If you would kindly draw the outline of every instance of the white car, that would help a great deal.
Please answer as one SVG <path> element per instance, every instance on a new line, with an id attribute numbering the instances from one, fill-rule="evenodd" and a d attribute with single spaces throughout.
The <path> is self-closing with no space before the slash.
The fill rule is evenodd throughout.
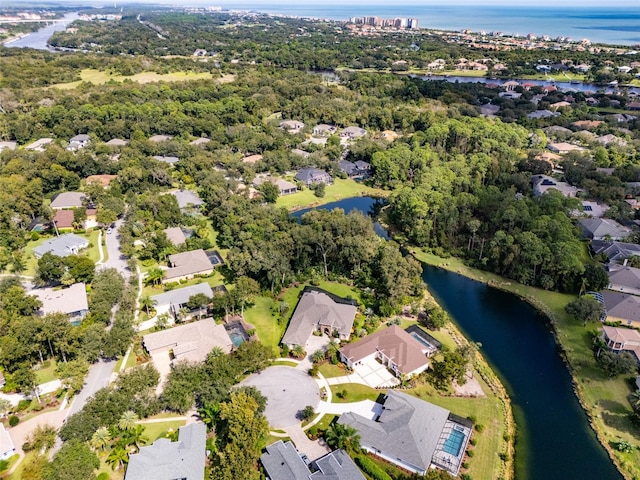
<path id="1" fill-rule="evenodd" d="M 109 227 L 107 230 L 107 234 L 110 234 L 112 232 L 112 228 Z"/>

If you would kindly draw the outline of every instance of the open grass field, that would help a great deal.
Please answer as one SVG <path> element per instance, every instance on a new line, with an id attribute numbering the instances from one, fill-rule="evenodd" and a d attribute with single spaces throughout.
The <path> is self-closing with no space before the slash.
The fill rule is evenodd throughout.
<path id="1" fill-rule="evenodd" d="M 347 375 L 347 373 L 344 367 L 344 364 L 341 363 L 337 365 L 334 365 L 328 362 L 319 365 L 319 372 L 326 378 L 332 378 Z"/>
<path id="2" fill-rule="evenodd" d="M 279 207 L 284 207 L 292 211 L 321 205 L 337 201 L 346 198 L 357 196 L 370 196 L 385 197 L 389 195 L 389 191 L 373 188 L 351 179 L 344 179 L 336 178 L 333 185 L 327 186 L 325 196 L 321 198 L 316 197 L 313 191 L 309 189 L 305 189 L 294 194 L 278 197 L 276 204 Z"/>
<path id="3" fill-rule="evenodd" d="M 86 82 L 99 85 L 109 82 L 116 82 L 120 83 L 126 81 L 141 83 L 148 83 L 164 81 L 169 82 L 188 81 L 192 80 L 213 79 L 211 73 L 207 72 L 198 73 L 181 71 L 182 72 L 174 72 L 166 74 L 159 74 L 155 72 L 143 72 L 129 76 L 118 75 L 108 72 L 95 69 L 85 69 L 80 72 L 81 80 L 72 82 L 53 85 L 48 88 L 54 88 L 66 90 L 78 87 L 81 83 Z"/>
<path id="4" fill-rule="evenodd" d="M 581 403 L 589 415 L 592 423 L 601 441 L 624 471 L 628 478 L 640 477 L 640 449 L 636 448 L 632 453 L 622 453 L 612 449 L 612 444 L 622 439 L 630 442 L 634 445 L 640 445 L 640 429 L 633 424 L 630 415 L 632 411 L 628 397 L 634 390 L 629 377 L 610 378 L 597 366 L 591 348 L 591 333 L 597 330 L 598 325 L 592 324 L 585 327 L 566 313 L 564 307 L 576 296 L 547 291 L 519 284 L 490 273 L 466 267 L 461 260 L 453 258 L 444 259 L 418 250 L 413 250 L 415 257 L 428 264 L 445 268 L 516 294 L 528 301 L 552 318 L 555 324 L 556 336 L 566 355 Z"/>

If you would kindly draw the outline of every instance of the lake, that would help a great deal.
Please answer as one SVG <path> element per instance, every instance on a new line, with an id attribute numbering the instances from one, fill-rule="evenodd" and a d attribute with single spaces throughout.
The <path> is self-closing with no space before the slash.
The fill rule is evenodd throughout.
<path id="1" fill-rule="evenodd" d="M 21 38 L 13 42 L 5 43 L 5 47 L 16 48 L 32 48 L 42 50 L 52 50 L 48 46 L 48 39 L 52 36 L 54 32 L 65 30 L 69 24 L 79 18 L 78 13 L 69 13 L 64 16 L 63 19 L 57 20 L 36 31 Z"/>
<path id="2" fill-rule="evenodd" d="M 517 427 L 516 446 L 516 480 L 554 480 L 579 479 L 610 480 L 622 478 L 598 441 L 574 393 L 570 375 L 558 352 L 552 332 L 545 318 L 533 307 L 514 295 L 441 269 L 425 266 L 423 278 L 432 294 L 450 314 L 458 326 L 469 340 L 483 344 L 480 350 L 502 381 L 511 399 Z M 368 197 L 355 197 L 317 207 L 324 209 L 342 208 L 346 212 L 357 210 L 370 215 L 382 201 Z M 308 209 L 294 213 L 297 218 Z"/>

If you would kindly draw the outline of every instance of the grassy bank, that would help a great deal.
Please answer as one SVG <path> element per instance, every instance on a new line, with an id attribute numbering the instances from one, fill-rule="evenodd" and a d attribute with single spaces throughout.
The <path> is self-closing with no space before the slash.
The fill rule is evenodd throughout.
<path id="1" fill-rule="evenodd" d="M 307 208 L 315 207 L 347 198 L 361 196 L 366 196 L 385 197 L 389 195 L 389 191 L 373 188 L 351 179 L 344 179 L 336 178 L 333 184 L 326 187 L 325 196 L 321 198 L 315 196 L 315 193 L 308 188 L 293 194 L 279 197 L 276 203 L 277 207 L 284 207 L 292 211 Z"/>
<path id="2" fill-rule="evenodd" d="M 631 384 L 626 377 L 610 378 L 597 366 L 591 348 L 591 333 L 598 328 L 595 324 L 584 327 L 565 312 L 564 307 L 576 296 L 547 291 L 523 285 L 503 278 L 497 275 L 467 267 L 461 260 L 454 258 L 444 259 L 421 251 L 417 249 L 411 249 L 417 259 L 425 263 L 452 271 L 518 295 L 542 311 L 550 318 L 555 330 L 556 338 L 567 362 L 574 381 L 575 390 L 582 405 L 589 416 L 591 424 L 599 439 L 625 477 L 630 479 L 640 477 L 640 450 L 636 448 L 632 453 L 623 453 L 613 449 L 613 443 L 623 439 L 637 446 L 640 440 L 640 431 L 632 422 L 630 415 L 632 411 L 628 398 L 633 389 Z"/>

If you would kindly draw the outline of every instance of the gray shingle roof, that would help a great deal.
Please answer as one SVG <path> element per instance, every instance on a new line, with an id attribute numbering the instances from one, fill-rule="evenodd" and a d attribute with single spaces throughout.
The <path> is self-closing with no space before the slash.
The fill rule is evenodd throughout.
<path id="1" fill-rule="evenodd" d="M 180 227 L 171 227 L 164 230 L 168 240 L 173 244 L 177 246 L 186 243 L 186 237 L 184 233 Z"/>
<path id="2" fill-rule="evenodd" d="M 76 253 L 80 250 L 87 247 L 89 244 L 88 240 L 73 233 L 69 233 L 46 241 L 34 248 L 34 256 L 38 258 L 42 257 L 45 253 L 50 252 L 55 255 L 63 257 Z"/>
<path id="3" fill-rule="evenodd" d="M 140 453 L 129 456 L 129 463 L 124 480 L 174 480 L 178 479 L 191 480 L 204 480 L 206 437 L 206 426 L 199 422 L 179 428 L 179 438 L 177 442 L 173 442 L 165 438 L 158 439 L 151 446 L 140 447 Z"/>
<path id="4" fill-rule="evenodd" d="M 591 218 L 578 220 L 585 234 L 590 238 L 597 239 L 601 239 L 607 236 L 614 240 L 628 237 L 632 232 L 629 228 L 625 227 L 614 220 L 609 219 Z"/>
<path id="5" fill-rule="evenodd" d="M 171 193 L 176 197 L 180 209 L 186 208 L 190 205 L 196 207 L 203 205 L 204 201 L 194 192 L 189 190 L 178 190 Z"/>
<path id="6" fill-rule="evenodd" d="M 308 477 L 311 480 L 366 480 L 358 468 L 348 455 L 342 450 L 336 450 L 313 462 L 319 470 Z"/>
<path id="7" fill-rule="evenodd" d="M 313 330 L 317 328 L 328 328 L 330 332 L 338 330 L 341 336 L 349 337 L 357 310 L 356 305 L 337 303 L 329 295 L 316 291 L 306 291 L 302 295 L 294 312 L 281 343 L 291 345 L 305 345 Z"/>
<path id="8" fill-rule="evenodd" d="M 168 258 L 169 262 L 172 267 L 167 269 L 164 278 L 165 281 L 190 275 L 200 274 L 212 270 L 213 266 L 210 260 L 203 249 L 199 249 L 171 255 Z"/>
<path id="9" fill-rule="evenodd" d="M 198 284 L 176 289 L 157 295 L 151 297 L 156 306 L 173 305 L 179 306 L 188 302 L 190 297 L 199 294 L 203 294 L 210 298 L 213 298 L 213 291 L 208 283 L 200 283 Z"/>
<path id="10" fill-rule="evenodd" d="M 295 178 L 305 183 L 329 183 L 332 181 L 332 177 L 326 172 L 317 168 L 313 167 L 300 169 L 296 175 Z"/>
<path id="11" fill-rule="evenodd" d="M 351 426 L 359 432 L 362 445 L 379 451 L 383 454 L 414 466 L 421 470 L 426 470 L 430 465 L 444 427 L 449 417 L 449 411 L 406 394 L 394 391 L 389 391 L 384 404 L 384 408 L 377 421 L 371 420 L 355 413 L 345 413 L 338 419 L 338 423 Z"/>
<path id="12" fill-rule="evenodd" d="M 605 305 L 607 316 L 635 322 L 640 322 L 640 297 L 628 294 L 610 291 L 603 291 L 601 294 Z"/>
<path id="13" fill-rule="evenodd" d="M 74 208 L 83 206 L 83 201 L 87 196 L 82 192 L 64 192 L 57 195 L 53 198 L 50 206 L 54 209 L 59 208 Z"/>
<path id="14" fill-rule="evenodd" d="M 611 268 L 609 272 L 609 281 L 611 285 L 620 286 L 633 289 L 640 289 L 640 268 L 636 268 L 625 266 L 626 267 Z"/>
<path id="15" fill-rule="evenodd" d="M 591 244 L 593 250 L 596 255 L 604 253 L 610 261 L 618 261 L 636 255 L 640 255 L 640 245 L 636 244 L 612 241 L 593 240 Z"/>
<path id="16" fill-rule="evenodd" d="M 266 452 L 262 454 L 260 460 L 270 480 L 308 480 L 310 472 L 293 445 L 290 441 L 284 442 L 280 440 L 266 447 Z"/>

